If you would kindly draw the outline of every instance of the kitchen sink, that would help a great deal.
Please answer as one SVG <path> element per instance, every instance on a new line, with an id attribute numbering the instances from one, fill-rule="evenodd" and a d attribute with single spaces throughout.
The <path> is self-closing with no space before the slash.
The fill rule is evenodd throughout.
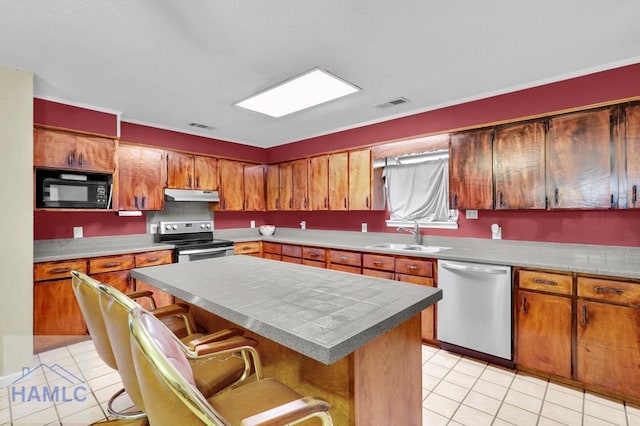
<path id="1" fill-rule="evenodd" d="M 367 248 L 374 248 L 391 250 L 406 251 L 418 252 L 425 253 L 435 253 L 451 249 L 448 247 L 433 246 L 423 245 L 403 244 L 399 243 L 383 243 L 381 244 L 371 245 Z"/>

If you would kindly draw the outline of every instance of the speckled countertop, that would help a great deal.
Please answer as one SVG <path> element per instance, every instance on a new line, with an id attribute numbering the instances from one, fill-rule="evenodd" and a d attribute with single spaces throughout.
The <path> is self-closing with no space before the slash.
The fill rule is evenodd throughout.
<path id="1" fill-rule="evenodd" d="M 216 238 L 230 239 L 236 242 L 260 240 L 331 248 L 417 256 L 444 259 L 586 273 L 640 279 L 640 248 L 628 247 L 500 240 L 473 238 L 434 237 L 423 235 L 421 244 L 450 247 L 447 251 L 431 254 L 409 253 L 368 247 L 380 243 L 412 243 L 412 236 L 406 233 L 367 233 L 339 231 L 305 230 L 278 227 L 274 236 L 265 237 L 258 234 L 258 229 L 247 229 L 215 230 Z M 34 261 L 38 262 L 173 248 L 171 245 L 154 243 L 153 236 L 148 234 L 130 236 L 34 241 Z"/>
<path id="2" fill-rule="evenodd" d="M 412 317 L 442 298 L 443 290 L 354 274 L 246 256 L 231 256 L 199 261 L 134 269 L 131 275 L 180 298 L 302 354 L 327 364 L 331 364 Z"/>

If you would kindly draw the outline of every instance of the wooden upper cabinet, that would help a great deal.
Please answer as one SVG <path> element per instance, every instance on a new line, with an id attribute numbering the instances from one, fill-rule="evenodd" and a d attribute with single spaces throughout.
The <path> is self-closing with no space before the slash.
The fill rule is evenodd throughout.
<path id="1" fill-rule="evenodd" d="M 482 129 L 452 134 L 450 141 L 449 174 L 449 185 L 450 207 L 454 209 L 493 209 L 492 162 L 492 149 L 493 129 Z"/>
<path id="2" fill-rule="evenodd" d="M 214 191 L 218 189 L 218 181 L 217 158 L 204 156 L 196 156 L 194 158 L 195 182 L 195 189 L 210 191 Z"/>
<path id="3" fill-rule="evenodd" d="M 348 152 L 349 170 L 349 178 L 348 191 L 349 195 L 348 206 L 349 210 L 368 210 L 372 209 L 372 167 L 371 152 L 368 148 L 364 150 L 352 151 Z"/>
<path id="4" fill-rule="evenodd" d="M 626 181 L 626 199 L 621 203 L 621 207 L 634 208 L 640 208 L 639 192 L 640 190 L 640 104 L 635 103 L 625 107 L 623 115 L 623 136 L 626 147 L 626 176 L 623 175 L 621 181 Z"/>
<path id="5" fill-rule="evenodd" d="M 540 121 L 501 127 L 497 128 L 493 145 L 493 171 L 495 179 L 495 209 L 542 209 L 546 208 L 545 197 L 545 123 Z"/>
<path id="6" fill-rule="evenodd" d="M 309 192 L 310 206 L 311 210 L 325 210 L 329 209 L 329 156 L 325 155 L 310 158 L 309 163 Z"/>
<path id="7" fill-rule="evenodd" d="M 271 211 L 280 209 L 280 171 L 279 164 L 269 165 L 265 166 L 265 178 L 266 182 L 265 187 L 265 209 Z"/>
<path id="8" fill-rule="evenodd" d="M 348 203 L 349 191 L 349 154 L 345 152 L 328 155 L 328 184 L 329 210 L 347 210 L 349 207 Z"/>
<path id="9" fill-rule="evenodd" d="M 293 210 L 309 210 L 308 187 L 308 159 L 294 160 L 292 164 Z"/>
<path id="10" fill-rule="evenodd" d="M 165 154 L 162 150 L 131 145 L 120 144 L 118 148 L 119 171 L 118 178 L 118 210 L 162 210 L 164 205 L 164 190 L 166 175 Z"/>
<path id="11" fill-rule="evenodd" d="M 218 190 L 217 158 L 211 157 L 194 155 L 170 151 L 167 155 L 167 188 L 183 189 Z"/>
<path id="12" fill-rule="evenodd" d="M 293 210 L 293 162 L 287 162 L 279 164 L 279 210 Z"/>
<path id="13" fill-rule="evenodd" d="M 244 210 L 253 211 L 261 211 L 265 210 L 265 170 L 263 165 L 244 165 Z"/>
<path id="14" fill-rule="evenodd" d="M 222 159 L 218 161 L 220 182 L 219 193 L 220 201 L 217 206 L 218 210 L 241 211 L 244 207 L 244 163 L 231 160 Z"/>
<path id="15" fill-rule="evenodd" d="M 547 168 L 547 194 L 550 209 L 565 208 L 610 208 L 612 204 L 612 170 L 611 110 L 606 108 L 563 115 L 552 118 L 549 122 L 549 140 L 547 152 L 548 161 Z"/>
<path id="16" fill-rule="evenodd" d="M 34 128 L 34 167 L 40 167 L 110 173 L 115 173 L 116 140 L 110 138 L 84 135 L 61 131 L 41 128 Z"/>

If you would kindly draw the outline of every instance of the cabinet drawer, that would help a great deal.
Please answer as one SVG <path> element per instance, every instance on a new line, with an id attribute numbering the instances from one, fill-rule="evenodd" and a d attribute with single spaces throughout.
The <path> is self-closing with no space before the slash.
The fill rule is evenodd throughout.
<path id="1" fill-rule="evenodd" d="M 337 264 L 332 264 L 329 268 L 329 269 L 356 274 L 361 274 L 361 268 L 357 266 L 352 266 Z"/>
<path id="2" fill-rule="evenodd" d="M 572 295 L 572 276 L 567 274 L 557 274 L 544 272 L 521 270 L 518 273 L 518 277 L 519 287 L 525 289 L 535 290 L 568 295 Z"/>
<path id="3" fill-rule="evenodd" d="M 239 254 L 260 253 L 260 246 L 261 246 L 259 241 L 250 242 L 234 243 L 234 254 Z"/>
<path id="4" fill-rule="evenodd" d="M 393 280 L 395 275 L 394 272 L 385 271 L 381 270 L 373 269 L 364 269 L 363 267 L 362 274 L 363 275 Z"/>
<path id="5" fill-rule="evenodd" d="M 302 259 L 302 264 L 309 266 L 311 266 L 321 268 L 326 268 L 326 265 L 324 261 L 318 261 L 306 259 Z"/>
<path id="6" fill-rule="evenodd" d="M 362 260 L 364 268 L 374 269 L 393 272 L 395 269 L 395 259 L 393 256 L 389 256 L 373 254 L 363 254 Z"/>
<path id="7" fill-rule="evenodd" d="M 263 253 L 278 254 L 282 254 L 282 245 L 277 243 L 266 242 L 262 241 L 262 247 Z"/>
<path id="8" fill-rule="evenodd" d="M 396 263 L 395 272 L 402 274 L 416 275 L 428 277 L 433 277 L 433 266 L 432 261 L 428 260 L 408 258 L 396 258 Z"/>
<path id="9" fill-rule="evenodd" d="M 302 250 L 301 246 L 290 245 L 286 244 L 282 244 L 281 248 L 283 257 L 286 256 L 291 257 L 295 257 L 300 258 L 302 255 Z"/>
<path id="10" fill-rule="evenodd" d="M 422 276 L 406 274 L 397 273 L 394 278 L 398 281 L 410 283 L 415 284 L 424 285 L 434 287 L 434 282 L 433 278 Z"/>
<path id="11" fill-rule="evenodd" d="M 70 271 L 75 270 L 83 273 L 87 273 L 87 264 L 86 260 L 67 260 L 63 261 L 49 262 L 38 263 L 34 264 L 34 281 L 41 281 L 65 278 L 71 279 Z"/>
<path id="12" fill-rule="evenodd" d="M 134 266 L 134 257 L 131 255 L 123 255 L 119 256 L 109 256 L 93 258 L 89 259 L 89 274 L 95 274 L 99 273 L 126 270 L 132 269 Z"/>
<path id="13" fill-rule="evenodd" d="M 601 300 L 618 303 L 636 305 L 640 304 L 640 284 L 620 281 L 586 277 L 578 277 L 578 297 Z"/>
<path id="14" fill-rule="evenodd" d="M 334 250 L 330 250 L 330 262 L 333 264 L 337 264 L 354 266 L 361 267 L 361 262 L 362 254 L 360 253 L 346 251 Z"/>
<path id="15" fill-rule="evenodd" d="M 316 261 L 325 262 L 326 258 L 326 250 L 321 248 L 309 247 L 303 247 L 302 252 L 303 258 Z"/>
<path id="16" fill-rule="evenodd" d="M 173 263 L 173 250 L 160 250 L 156 251 L 141 253 L 135 255 L 135 267 L 142 267 L 158 265 L 167 264 Z"/>

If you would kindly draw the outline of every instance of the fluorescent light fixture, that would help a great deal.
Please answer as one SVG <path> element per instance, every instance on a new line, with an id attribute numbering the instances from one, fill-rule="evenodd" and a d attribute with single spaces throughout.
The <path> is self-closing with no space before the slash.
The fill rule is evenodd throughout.
<path id="1" fill-rule="evenodd" d="M 361 89 L 319 68 L 315 68 L 307 72 L 234 104 L 237 106 L 277 118 L 333 100 L 357 92 Z"/>

